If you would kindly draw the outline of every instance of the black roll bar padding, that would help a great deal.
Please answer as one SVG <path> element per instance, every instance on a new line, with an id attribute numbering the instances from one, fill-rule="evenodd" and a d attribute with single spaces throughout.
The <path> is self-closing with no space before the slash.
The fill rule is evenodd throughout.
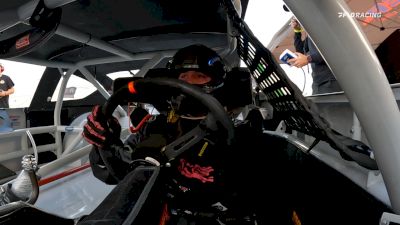
<path id="1" fill-rule="evenodd" d="M 72 219 L 64 218 L 44 211 L 32 205 L 22 201 L 13 202 L 3 206 L 0 206 L 0 224 L 5 225 L 25 224 L 28 221 L 34 224 L 47 224 L 68 225 L 72 225 L 77 223 Z"/>
<path id="2" fill-rule="evenodd" d="M 22 201 L 18 201 L 16 202 L 12 202 L 5 205 L 0 206 L 0 218 L 9 214 L 17 210 L 18 209 L 22 208 L 26 206 L 26 203 Z"/>
<path id="3" fill-rule="evenodd" d="M 150 214 L 140 214 L 147 210 L 154 210 L 154 206 L 159 206 L 160 199 L 158 195 L 161 193 L 160 189 L 164 179 L 165 174 L 161 172 L 161 168 L 158 166 L 148 164 L 144 165 L 140 165 L 136 167 L 126 175 L 92 212 L 77 223 L 78 225 L 83 224 L 92 224 L 93 221 L 108 221 L 115 225 L 120 224 L 126 225 L 137 224 L 137 220 L 145 219 L 146 222 L 154 220 L 154 218 L 144 218 Z M 115 201 L 117 195 L 119 197 L 119 201 Z M 155 215 L 156 218 L 159 215 Z"/>
<path id="4" fill-rule="evenodd" d="M 160 174 L 160 167 L 156 166 L 148 166 L 142 168 L 138 167 L 137 169 L 144 171 L 151 171 L 152 173 L 146 184 L 143 189 L 143 190 L 135 203 L 135 204 L 133 208 L 125 220 L 122 225 L 132 225 L 139 214 L 140 210 L 142 209 L 152 190 L 154 190 L 154 187 L 158 178 Z"/>

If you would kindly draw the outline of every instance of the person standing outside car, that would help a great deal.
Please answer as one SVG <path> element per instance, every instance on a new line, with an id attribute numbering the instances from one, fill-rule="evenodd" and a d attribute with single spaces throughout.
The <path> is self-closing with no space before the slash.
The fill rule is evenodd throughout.
<path id="1" fill-rule="evenodd" d="M 324 60 L 316 47 L 310 38 L 309 38 L 307 32 L 304 41 L 302 38 L 302 34 L 303 30 L 300 24 L 296 19 L 292 19 L 291 23 L 294 33 L 294 44 L 296 51 L 295 53 L 298 57 L 288 60 L 289 64 L 298 68 L 301 68 L 307 64 L 311 64 L 313 81 L 312 88 L 313 91 L 312 94 L 317 94 L 326 93 L 337 92 L 342 90 L 340 86 L 332 72 Z"/>
<path id="2" fill-rule="evenodd" d="M 4 68 L 4 67 L 1 63 L 0 65 L 0 108 L 9 108 L 9 96 L 14 93 L 14 84 L 12 80 L 9 76 L 3 74 Z"/>

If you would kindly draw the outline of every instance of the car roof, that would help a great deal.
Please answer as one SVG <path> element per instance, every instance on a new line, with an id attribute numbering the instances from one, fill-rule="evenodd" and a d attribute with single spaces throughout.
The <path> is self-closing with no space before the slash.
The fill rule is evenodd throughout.
<path id="1" fill-rule="evenodd" d="M 152 53 L 162 51 L 173 51 L 194 43 L 202 43 L 220 52 L 228 46 L 226 12 L 219 1 L 209 0 L 200 1 L 162 0 L 116 0 L 112 1 L 102 0 L 69 0 L 45 1 L 17 0 L 0 4 L 0 21 L 0 31 L 0 44 L 10 42 L 17 43 L 30 34 L 31 43 L 28 51 L 20 51 L 14 52 L 15 48 L 8 51 L 3 50 L 0 57 L 16 61 L 38 64 L 47 64 L 46 66 L 58 65 L 71 66 L 83 61 L 112 57 L 120 50 L 120 58 L 129 55 L 133 60 L 126 62 L 97 66 L 96 72 L 102 74 L 127 69 L 140 69 L 147 61 L 149 57 L 141 59 L 133 57 L 138 54 Z M 56 7 L 61 9 L 61 19 L 55 22 L 55 28 L 44 31 L 50 33 L 42 40 L 35 42 L 32 33 L 36 27 L 31 25 L 32 19 L 31 14 L 40 7 L 41 1 L 44 9 L 51 11 Z M 114 47 L 116 51 L 109 51 L 105 48 L 101 49 L 92 44 L 98 42 Z M 43 13 L 42 17 L 46 23 L 41 26 L 53 26 L 49 19 L 45 20 L 47 15 Z M 248 1 L 241 1 L 242 15 L 244 15 Z M 167 59 L 162 59 L 159 65 L 165 65 Z"/>

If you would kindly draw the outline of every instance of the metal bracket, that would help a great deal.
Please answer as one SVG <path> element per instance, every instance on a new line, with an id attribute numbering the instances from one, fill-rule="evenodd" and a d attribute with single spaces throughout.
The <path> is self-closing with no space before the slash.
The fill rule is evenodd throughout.
<path id="1" fill-rule="evenodd" d="M 396 224 L 400 225 L 400 215 L 389 213 L 388 212 L 384 212 L 381 217 L 379 225 L 396 225 Z"/>

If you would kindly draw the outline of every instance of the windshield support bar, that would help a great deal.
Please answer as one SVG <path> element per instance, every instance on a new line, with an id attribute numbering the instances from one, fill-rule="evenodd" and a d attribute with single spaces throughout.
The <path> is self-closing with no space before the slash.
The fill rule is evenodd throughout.
<path id="1" fill-rule="evenodd" d="M 90 72 L 89 70 L 88 70 L 84 67 L 80 67 L 79 69 L 82 74 L 84 75 L 87 80 L 93 84 L 100 93 L 102 95 L 107 99 L 110 97 L 110 93 L 96 80 Z M 116 109 L 119 113 L 121 117 L 123 116 L 127 116 L 127 114 L 124 109 L 120 106 L 119 105 Z"/>
<path id="2" fill-rule="evenodd" d="M 148 70 L 153 68 L 157 66 L 165 57 L 162 53 L 161 54 L 157 54 L 155 55 L 143 65 L 139 71 L 135 76 L 136 77 L 144 77 Z"/>
<path id="3" fill-rule="evenodd" d="M 63 79 L 62 80 L 62 84 L 61 82 L 60 88 L 55 106 L 54 115 L 54 124 L 57 126 L 61 126 L 61 118 L 60 118 L 63 100 L 66 87 L 69 79 L 71 75 L 75 72 L 77 68 L 71 68 L 64 74 L 60 68 L 59 71 Z M 62 141 L 61 132 L 57 130 L 55 133 L 55 142 L 57 146 L 56 152 L 58 158 L 62 156 Z"/>

